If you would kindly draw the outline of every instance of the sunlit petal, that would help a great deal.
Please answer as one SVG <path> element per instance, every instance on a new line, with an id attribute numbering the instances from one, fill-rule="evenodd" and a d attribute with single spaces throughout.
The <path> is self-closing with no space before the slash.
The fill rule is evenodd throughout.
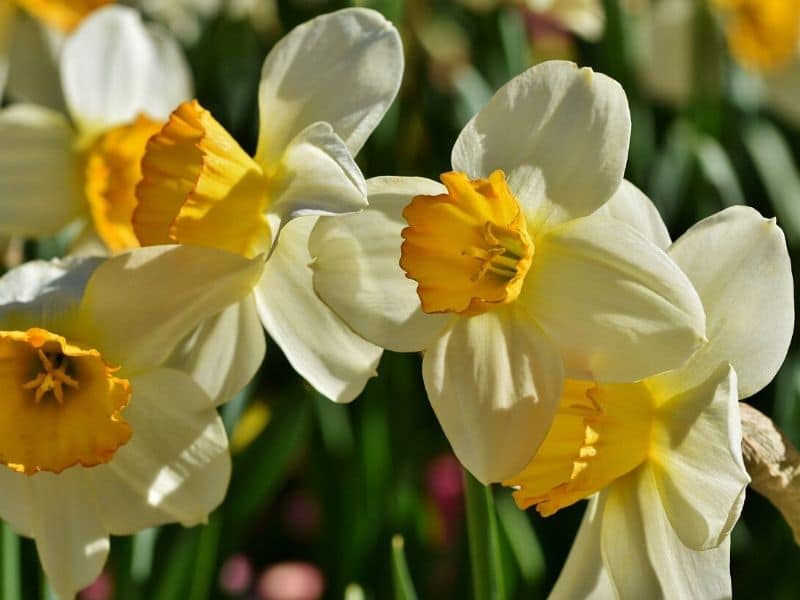
<path id="1" fill-rule="evenodd" d="M 476 478 L 485 483 L 503 480 L 520 471 L 531 458 L 544 438 L 557 406 L 563 378 L 562 364 L 555 347 L 535 324 L 523 320 L 510 308 L 502 308 L 473 317 L 459 319 L 426 351 L 423 361 L 423 375 L 427 392 L 435 413 L 457 457 Z"/>
<path id="2" fill-rule="evenodd" d="M 321 393 L 336 402 L 349 402 L 361 393 L 368 379 L 375 375 L 382 349 L 358 336 L 325 304 L 314 293 L 307 240 L 316 219 L 307 217 L 293 221 L 284 229 L 277 247 L 268 261 L 255 293 L 258 312 L 267 331 L 283 350 L 292 366 Z"/>

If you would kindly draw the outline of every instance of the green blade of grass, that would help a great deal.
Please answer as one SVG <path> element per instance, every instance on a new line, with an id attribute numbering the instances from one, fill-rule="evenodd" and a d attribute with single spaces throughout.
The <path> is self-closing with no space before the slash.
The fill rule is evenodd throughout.
<path id="1" fill-rule="evenodd" d="M 398 534 L 392 537 L 392 576 L 395 600 L 416 600 L 417 596 L 413 582 L 410 574 L 405 556 L 404 547 L 404 538 Z"/>
<path id="2" fill-rule="evenodd" d="M 746 204 L 745 198 L 733 165 L 724 148 L 712 136 L 700 136 L 695 145 L 695 151 L 700 170 L 708 182 L 714 186 L 722 202 L 726 206 L 742 205 Z"/>

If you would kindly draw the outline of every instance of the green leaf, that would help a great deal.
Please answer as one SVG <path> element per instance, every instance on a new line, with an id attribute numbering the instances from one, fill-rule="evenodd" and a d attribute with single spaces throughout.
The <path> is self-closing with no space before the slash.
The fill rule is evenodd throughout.
<path id="1" fill-rule="evenodd" d="M 512 552 L 523 578 L 528 585 L 535 585 L 541 583 L 545 575 L 546 564 L 544 554 L 535 532 L 525 512 L 517 508 L 509 493 L 502 493 L 496 499 L 497 512 L 500 524 L 508 540 Z"/>
<path id="2" fill-rule="evenodd" d="M 726 151 L 713 137 L 702 135 L 697 138 L 695 145 L 695 151 L 700 169 L 708 182 L 712 184 L 718 193 L 721 200 L 725 206 L 744 205 L 746 202 L 735 170 Z"/>
<path id="3" fill-rule="evenodd" d="M 766 121 L 752 121 L 744 128 L 744 139 L 745 145 L 765 187 L 773 208 L 790 244 L 795 246 L 800 240 L 800 177 L 789 147 L 781 132 L 773 125 Z"/>
<path id="4" fill-rule="evenodd" d="M 455 107 L 456 125 L 462 127 L 487 103 L 492 96 L 493 92 L 492 88 L 476 68 L 471 65 L 464 65 L 453 74 L 453 82 L 456 92 L 456 103 Z"/>
<path id="5" fill-rule="evenodd" d="M 504 600 L 506 587 L 503 575 L 503 565 L 498 527 L 491 487 L 482 485 L 468 471 L 464 470 L 466 515 L 474 596 L 476 600 Z"/>
<path id="6" fill-rule="evenodd" d="M 155 590 L 151 597 L 155 600 L 183 600 L 194 572 L 194 564 L 199 532 L 199 528 L 180 529 L 174 542 L 169 546 L 170 550 L 164 558 L 160 577 L 156 583 Z"/>
<path id="7" fill-rule="evenodd" d="M 677 119 L 669 127 L 666 137 L 666 145 L 657 156 L 651 175 L 650 184 L 647 188 L 653 201 L 658 208 L 668 226 L 674 221 L 684 199 L 685 193 L 694 165 L 693 140 L 693 129 L 689 123 L 681 119 Z"/>
<path id="8" fill-rule="evenodd" d="M 498 25 L 507 72 L 507 78 L 510 79 L 521 73 L 527 68 L 529 63 L 528 52 L 528 38 L 522 11 L 516 8 L 507 8 L 499 12 Z"/>
<path id="9" fill-rule="evenodd" d="M 161 528 L 156 527 L 137 532 L 133 537 L 132 544 L 132 552 L 130 572 L 132 580 L 141 585 L 145 583 L 151 575 L 152 571 L 155 546 Z"/>
<path id="10" fill-rule="evenodd" d="M 338 458 L 345 459 L 352 457 L 354 450 L 354 438 L 350 418 L 350 414 L 346 406 L 340 405 L 317 393 L 314 397 L 314 404 L 322 437 L 326 450 Z"/>
<path id="11" fill-rule="evenodd" d="M 404 538 L 398 534 L 392 537 L 392 575 L 395 600 L 417 600 L 417 595 L 410 574 L 407 564 L 404 551 Z"/>

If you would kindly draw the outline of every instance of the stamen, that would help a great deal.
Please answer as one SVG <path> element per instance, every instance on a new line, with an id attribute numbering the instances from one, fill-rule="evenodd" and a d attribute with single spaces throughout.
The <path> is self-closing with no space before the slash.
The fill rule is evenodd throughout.
<path id="1" fill-rule="evenodd" d="M 3 358 L 3 368 L 0 374 L 0 386 L 4 391 L 4 399 L 0 406 L 0 464 L 18 472 L 30 475 L 43 471 L 58 473 L 77 464 L 88 467 L 108 462 L 119 448 L 131 438 L 131 428 L 121 416 L 131 397 L 130 382 L 112 375 L 116 369 L 106 364 L 98 351 L 70 344 L 62 337 L 40 328 L 32 328 L 26 331 L 0 331 L 0 354 Z M 48 394 L 55 400 L 48 401 Z"/>
<path id="2" fill-rule="evenodd" d="M 80 388 L 78 381 L 66 374 L 66 371 L 68 362 L 62 353 L 53 355 L 53 360 L 39 348 L 37 352 L 41 362 L 44 367 L 44 371 L 39 373 L 35 378 L 23 384 L 23 389 L 35 389 L 35 401 L 38 405 L 46 393 L 52 391 L 59 404 L 63 404 L 64 400 L 63 386 L 65 385 L 76 390 Z"/>
<path id="3" fill-rule="evenodd" d="M 454 312 L 465 315 L 479 314 L 497 305 L 514 301 L 520 293 L 524 278 L 531 264 L 533 247 L 520 206 L 508 187 L 502 171 L 496 171 L 486 180 L 469 180 L 464 173 L 446 173 L 441 177 L 449 193 L 436 196 L 416 196 L 403 212 L 409 226 L 402 233 L 404 240 L 400 264 L 409 278 L 418 281 L 418 291 L 424 312 Z"/>

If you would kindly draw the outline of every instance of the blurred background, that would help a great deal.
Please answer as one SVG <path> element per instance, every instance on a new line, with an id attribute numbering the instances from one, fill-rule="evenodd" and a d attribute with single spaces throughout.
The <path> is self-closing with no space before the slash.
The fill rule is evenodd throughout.
<path id="1" fill-rule="evenodd" d="M 460 129 L 502 84 L 534 63 L 551 58 L 568 58 L 618 79 L 628 94 L 633 122 L 627 177 L 652 197 L 675 239 L 696 221 L 730 205 L 747 204 L 778 220 L 786 234 L 794 264 L 800 264 L 800 115 L 799 18 L 767 19 L 768 30 L 746 6 L 773 3 L 720 0 L 584 0 L 355 0 L 145 0 L 135 3 L 152 19 L 162 21 L 181 38 L 193 69 L 197 97 L 249 152 L 254 150 L 257 132 L 256 91 L 263 57 L 285 31 L 318 14 L 354 4 L 379 10 L 399 28 L 405 46 L 406 72 L 398 99 L 357 159 L 365 175 L 420 175 L 432 178 L 449 169 L 449 152 Z M 248 388 L 221 411 L 232 440 L 234 471 L 227 500 L 202 528 L 169 526 L 114 540 L 106 572 L 81 597 L 87 600 L 253 598 L 268 600 L 343 598 L 350 600 L 401 597 L 411 580 L 419 598 L 464 598 L 472 595 L 462 473 L 424 395 L 418 356 L 385 353 L 378 375 L 351 406 L 337 406 L 315 393 L 294 372 L 273 343 L 261 371 Z M 488 523 L 500 541 L 493 556 L 503 574 L 506 598 L 544 598 L 559 574 L 584 509 L 584 502 L 547 519 L 517 510 L 507 489 L 493 490 L 497 521 Z M 737 598 L 797 598 L 800 551 L 775 508 L 752 492 L 732 538 L 732 581 Z M 795 343 L 777 379 L 750 402 L 771 416 L 793 442 L 800 445 L 800 356 Z M 1 599 L 48 597 L 31 540 L 19 539 L 3 524 Z M 42 242 L 34 253 L 45 256 L 53 242 Z"/>

